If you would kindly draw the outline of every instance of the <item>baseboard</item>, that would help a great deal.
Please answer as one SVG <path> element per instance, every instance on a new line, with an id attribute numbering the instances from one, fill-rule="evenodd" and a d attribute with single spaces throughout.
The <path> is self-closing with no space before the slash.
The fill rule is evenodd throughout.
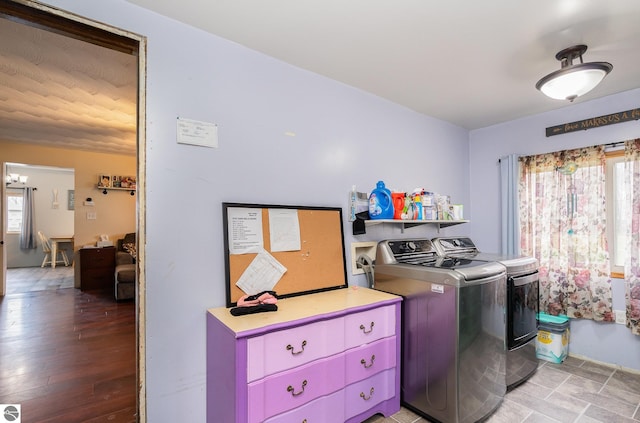
<path id="1" fill-rule="evenodd" d="M 569 352 L 569 356 L 573 358 L 594 363 L 619 370 L 640 375 L 640 370 L 638 369 L 629 368 L 619 365 L 612 364 L 607 362 L 598 361 L 588 357 L 573 353 Z"/>

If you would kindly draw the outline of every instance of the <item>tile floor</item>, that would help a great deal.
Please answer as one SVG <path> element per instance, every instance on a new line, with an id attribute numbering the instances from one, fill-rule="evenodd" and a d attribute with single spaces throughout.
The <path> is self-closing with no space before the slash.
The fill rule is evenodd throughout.
<path id="1" fill-rule="evenodd" d="M 485 421 L 488 423 L 609 423 L 640 423 L 640 374 L 620 370 L 600 364 L 569 357 L 563 364 L 557 364 L 541 361 L 537 372 L 533 377 L 507 394 L 500 408 Z M 388 418 L 377 416 L 368 419 L 365 423 L 426 423 L 431 421 L 403 408 L 398 413 Z"/>
<path id="2" fill-rule="evenodd" d="M 40 268 L 42 267 L 31 267 L 7 269 L 6 277 L 7 283 L 7 294 L 12 294 L 33 291 L 52 290 L 70 288 L 74 288 L 74 267 L 57 266 L 55 269 L 50 267 Z"/>

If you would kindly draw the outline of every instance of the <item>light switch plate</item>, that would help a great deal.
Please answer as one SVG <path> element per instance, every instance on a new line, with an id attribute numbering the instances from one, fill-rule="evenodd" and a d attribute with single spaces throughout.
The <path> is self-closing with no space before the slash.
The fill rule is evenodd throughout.
<path id="1" fill-rule="evenodd" d="M 87 212 L 87 214 L 86 215 L 88 220 L 95 220 L 96 218 L 96 213 L 94 212 Z"/>

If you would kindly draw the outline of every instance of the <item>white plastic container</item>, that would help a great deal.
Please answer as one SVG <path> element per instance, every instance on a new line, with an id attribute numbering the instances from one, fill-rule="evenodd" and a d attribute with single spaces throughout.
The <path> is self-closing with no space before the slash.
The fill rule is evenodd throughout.
<path id="1" fill-rule="evenodd" d="M 453 220 L 463 220 L 463 205 L 459 204 L 453 204 L 455 205 L 451 205 L 450 210 L 451 208 L 451 216 Z"/>
<path id="2" fill-rule="evenodd" d="M 429 192 L 425 192 L 422 196 L 422 220 L 437 220 L 437 211 L 435 205 L 435 201 L 433 193 Z"/>
<path id="3" fill-rule="evenodd" d="M 568 355 L 569 341 L 570 332 L 569 329 L 569 319 L 565 316 L 554 316 L 543 313 L 539 313 L 539 327 L 538 334 L 536 338 L 536 354 L 537 358 L 557 364 L 563 362 Z"/>

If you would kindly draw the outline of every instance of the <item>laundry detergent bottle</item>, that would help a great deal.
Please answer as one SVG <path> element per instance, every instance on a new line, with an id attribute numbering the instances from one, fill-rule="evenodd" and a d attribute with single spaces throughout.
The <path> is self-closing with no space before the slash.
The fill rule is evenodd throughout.
<path id="1" fill-rule="evenodd" d="M 377 187 L 371 193 L 369 199 L 369 215 L 370 219 L 393 219 L 394 215 L 394 209 L 390 190 L 386 188 L 383 181 L 377 181 Z"/>
<path id="2" fill-rule="evenodd" d="M 405 197 L 407 195 L 403 192 L 394 192 L 390 195 L 392 196 L 392 200 L 394 211 L 393 219 L 400 219 L 403 212 L 405 201 Z"/>

